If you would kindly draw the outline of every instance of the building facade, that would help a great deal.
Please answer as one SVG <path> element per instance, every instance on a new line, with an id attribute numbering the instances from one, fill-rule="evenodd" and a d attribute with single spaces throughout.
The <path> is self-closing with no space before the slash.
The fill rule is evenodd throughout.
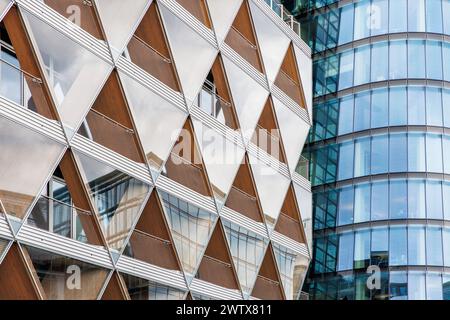
<path id="1" fill-rule="evenodd" d="M 284 4 L 298 16 L 304 38 L 313 49 L 314 79 L 314 122 L 305 156 L 311 159 L 310 171 L 313 188 L 314 243 L 313 258 L 305 290 L 309 291 L 311 299 L 412 299 L 450 299 L 450 164 L 450 0 L 364 0 L 334 1 L 330 0 L 304 1 L 284 1 Z"/>
<path id="2" fill-rule="evenodd" d="M 277 4 L 256 0 L 0 0 L 0 299 L 298 299 L 310 260 L 307 226 L 311 212 L 311 185 L 296 169 L 312 120 L 312 65 L 309 48 L 300 38 L 292 19 L 285 22 Z"/>

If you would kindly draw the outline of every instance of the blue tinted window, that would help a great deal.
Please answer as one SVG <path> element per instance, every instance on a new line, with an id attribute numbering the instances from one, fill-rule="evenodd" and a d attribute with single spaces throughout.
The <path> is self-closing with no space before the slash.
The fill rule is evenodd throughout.
<path id="1" fill-rule="evenodd" d="M 444 0 L 442 1 L 443 9 L 443 15 L 444 29 L 444 33 L 446 34 L 450 34 L 450 0 Z"/>
<path id="2" fill-rule="evenodd" d="M 348 179 L 353 177 L 353 166 L 354 146 L 353 141 L 349 141 L 344 143 L 340 145 L 339 160 L 339 171 L 338 176 L 340 181 L 341 180 Z"/>
<path id="3" fill-rule="evenodd" d="M 371 81 L 374 82 L 386 80 L 388 79 L 388 42 L 382 42 L 372 46 L 372 55 L 371 60 L 372 58 L 371 69 Z"/>
<path id="4" fill-rule="evenodd" d="M 353 223 L 353 210 L 354 196 L 353 187 L 348 187 L 340 190 L 339 193 L 338 219 L 338 225 L 344 225 Z"/>
<path id="5" fill-rule="evenodd" d="M 369 29 L 370 25 L 368 22 L 370 18 L 370 1 L 364 0 L 359 2 L 355 5 L 354 40 L 356 40 L 370 36 L 370 31 Z"/>
<path id="6" fill-rule="evenodd" d="M 372 0 L 371 13 L 371 35 L 373 36 L 382 34 L 386 34 L 388 31 L 388 20 L 389 16 L 388 7 L 388 0 Z"/>
<path id="7" fill-rule="evenodd" d="M 370 174 L 370 155 L 371 157 L 370 148 L 370 138 L 365 138 L 356 140 L 355 145 L 354 171 L 354 177 L 364 176 Z"/>
<path id="8" fill-rule="evenodd" d="M 394 272 L 390 272 L 390 277 L 389 281 L 390 283 L 389 287 L 390 297 L 391 300 L 407 300 L 408 295 L 407 276 L 406 272 L 398 272 L 392 271 Z"/>
<path id="9" fill-rule="evenodd" d="M 426 103 L 427 123 L 428 125 L 437 126 L 442 126 L 443 124 L 442 98 L 441 90 L 437 88 L 426 87 Z"/>
<path id="10" fill-rule="evenodd" d="M 443 219 L 442 194 L 442 189 L 440 181 L 427 181 L 426 186 L 427 209 L 427 217 L 430 219 Z"/>
<path id="11" fill-rule="evenodd" d="M 370 82 L 370 46 L 366 46 L 360 47 L 355 50 L 355 56 L 354 77 L 354 86 L 364 84 Z"/>
<path id="12" fill-rule="evenodd" d="M 389 16 L 389 33 L 403 32 L 407 32 L 407 0 L 395 0 L 393 1 L 389 1 L 389 9 L 390 13 Z"/>
<path id="13" fill-rule="evenodd" d="M 371 237 L 370 228 L 365 230 L 360 230 L 355 233 L 355 239 L 354 266 L 356 269 L 361 268 L 366 268 L 370 263 L 370 235 Z"/>
<path id="14" fill-rule="evenodd" d="M 425 182 L 420 180 L 409 180 L 408 183 L 408 218 L 426 218 L 425 199 Z"/>
<path id="15" fill-rule="evenodd" d="M 368 183 L 363 185 L 359 185 L 355 187 L 355 193 L 354 216 L 354 223 L 370 221 L 370 195 L 371 197 L 370 190 L 370 186 Z"/>
<path id="16" fill-rule="evenodd" d="M 339 250 L 337 271 L 350 270 L 353 268 L 353 260 L 354 252 L 353 254 L 354 244 L 354 236 L 353 232 L 347 232 L 349 233 L 344 233 L 339 236 Z"/>
<path id="17" fill-rule="evenodd" d="M 389 104 L 388 91 L 385 89 L 378 90 L 374 90 L 372 93 L 371 110 L 371 127 L 374 128 L 388 126 L 389 117 L 388 108 Z"/>
<path id="18" fill-rule="evenodd" d="M 352 86 L 353 84 L 353 50 L 352 50 L 345 52 L 340 55 L 339 79 L 339 90 L 343 90 L 344 89 Z"/>
<path id="19" fill-rule="evenodd" d="M 442 300 L 443 298 L 443 294 L 442 277 L 440 273 L 434 272 L 428 272 L 426 278 L 426 287 L 427 300 Z"/>
<path id="20" fill-rule="evenodd" d="M 389 122 L 391 126 L 400 125 L 407 125 L 407 93 L 406 88 L 392 88 L 389 92 Z M 449 121 L 450 123 L 450 116 Z"/>
<path id="21" fill-rule="evenodd" d="M 443 46 L 443 60 L 444 76 L 444 80 L 449 81 L 450 81 L 450 43 L 444 43 Z"/>
<path id="22" fill-rule="evenodd" d="M 427 32 L 442 33 L 442 0 L 426 0 L 426 23 L 427 27 L 426 28 Z"/>
<path id="23" fill-rule="evenodd" d="M 446 159 L 444 162 L 444 172 L 448 174 L 450 174 L 450 136 L 444 135 L 443 138 L 443 145 L 444 155 L 444 159 Z"/>
<path id="24" fill-rule="evenodd" d="M 449 220 L 450 220 L 450 183 L 448 182 L 443 182 L 442 186 L 443 188 L 443 196 L 444 204 L 443 202 L 444 210 L 444 219 Z"/>
<path id="25" fill-rule="evenodd" d="M 408 0 L 408 31 L 413 32 L 424 32 L 425 30 L 425 0 Z"/>
<path id="26" fill-rule="evenodd" d="M 341 11 L 339 28 L 340 28 L 338 44 L 341 45 L 352 41 L 353 39 L 353 16 L 354 12 L 353 5 L 347 5 L 340 9 Z"/>
<path id="27" fill-rule="evenodd" d="M 407 171 L 407 147 L 406 134 L 391 134 L 390 137 L 389 168 L 390 172 L 402 172 Z"/>
<path id="28" fill-rule="evenodd" d="M 441 228 L 436 226 L 429 226 L 426 231 L 426 235 L 427 265 L 431 265 L 442 266 L 443 264 L 443 258 L 442 235 Z"/>
<path id="29" fill-rule="evenodd" d="M 410 271 L 409 273 L 408 271 L 408 300 L 425 300 L 426 298 L 425 276 L 425 273 L 421 272 Z M 413 0 L 416 1 L 418 0 Z"/>
<path id="30" fill-rule="evenodd" d="M 443 249 L 444 255 L 444 266 L 449 267 L 450 267 L 450 228 L 444 228 L 442 229 L 443 235 L 442 233 L 443 238 L 443 242 L 444 250 Z"/>
<path id="31" fill-rule="evenodd" d="M 425 91 L 423 87 L 408 87 L 408 125 L 425 125 Z"/>
<path id="32" fill-rule="evenodd" d="M 340 100 L 339 115 L 339 135 L 341 135 L 349 133 L 353 131 L 353 107 L 354 101 L 353 96 L 349 96 L 351 97 L 347 97 Z"/>
<path id="33" fill-rule="evenodd" d="M 427 152 L 426 151 L 427 163 L 427 171 L 432 172 L 442 172 L 442 149 L 441 136 L 436 134 L 427 134 L 426 142 L 426 146 Z"/>
<path id="34" fill-rule="evenodd" d="M 364 92 L 356 95 L 355 99 L 354 124 L 354 130 L 357 131 L 365 130 L 370 128 L 370 92 Z"/>
<path id="35" fill-rule="evenodd" d="M 441 43 L 436 41 L 426 41 L 426 60 L 427 78 L 432 79 L 443 79 L 442 70 L 442 52 Z"/>
<path id="36" fill-rule="evenodd" d="M 402 265 L 407 265 L 407 234 L 406 227 L 390 227 L 389 251 L 389 266 Z"/>
<path id="37" fill-rule="evenodd" d="M 390 219 L 402 219 L 407 217 L 407 188 L 406 181 L 391 181 L 389 190 L 390 196 L 389 200 L 390 206 Z"/>
<path id="38" fill-rule="evenodd" d="M 388 208 L 389 190 L 387 182 L 377 182 L 372 184 L 372 193 L 371 216 L 371 220 L 384 220 L 388 219 Z"/>
<path id="39" fill-rule="evenodd" d="M 450 106 L 450 90 L 443 89 L 442 92 L 443 99 L 443 103 L 444 109 L 443 107 L 444 121 L 444 126 L 446 127 L 450 127 L 450 108 L 447 106 Z"/>
<path id="40" fill-rule="evenodd" d="M 408 40 L 408 78 L 425 78 L 425 41 L 419 40 Z"/>
<path id="41" fill-rule="evenodd" d="M 409 133 L 408 136 L 408 171 L 413 172 L 421 172 L 426 171 L 425 154 L 425 134 L 421 133 Z"/>
<path id="42" fill-rule="evenodd" d="M 406 41 L 391 41 L 389 47 L 389 75 L 390 79 L 400 79 L 407 78 L 407 50 Z"/>
<path id="43" fill-rule="evenodd" d="M 425 228 L 422 226 L 410 226 L 408 229 L 408 265 L 425 265 L 426 261 L 425 250 Z"/>
<path id="44" fill-rule="evenodd" d="M 388 143 L 388 135 L 382 135 L 380 136 L 374 136 L 372 139 L 372 149 L 371 156 L 372 154 L 371 165 L 371 174 L 377 174 L 384 173 L 388 171 L 388 156 L 389 152 Z"/>

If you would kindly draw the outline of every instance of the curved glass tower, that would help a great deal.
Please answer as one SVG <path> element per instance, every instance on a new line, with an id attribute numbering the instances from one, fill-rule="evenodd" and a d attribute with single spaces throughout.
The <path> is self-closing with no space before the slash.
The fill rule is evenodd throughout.
<path id="1" fill-rule="evenodd" d="M 450 0 L 417 0 L 301 1 L 285 1 L 286 6 L 295 13 L 301 23 L 303 35 L 314 51 L 314 124 L 305 156 L 311 160 L 310 170 L 314 196 L 314 235 L 313 260 L 305 290 L 309 292 L 311 299 L 450 299 Z"/>

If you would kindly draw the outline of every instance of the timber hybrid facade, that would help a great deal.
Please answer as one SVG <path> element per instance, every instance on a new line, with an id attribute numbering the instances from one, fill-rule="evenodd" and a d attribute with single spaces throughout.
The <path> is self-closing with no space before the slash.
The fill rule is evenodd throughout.
<path id="1" fill-rule="evenodd" d="M 309 181 L 295 171 L 312 121 L 312 66 L 309 48 L 264 0 L 0 0 L 0 299 L 298 299 L 309 262 L 311 190 Z"/>

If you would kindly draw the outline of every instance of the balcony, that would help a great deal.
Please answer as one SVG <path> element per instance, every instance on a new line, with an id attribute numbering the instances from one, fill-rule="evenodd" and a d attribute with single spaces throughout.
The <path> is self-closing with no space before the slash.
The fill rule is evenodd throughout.
<path id="1" fill-rule="evenodd" d="M 222 261 L 204 254 L 202 262 L 197 272 L 196 278 L 224 287 L 231 289 L 236 289 L 237 287 L 233 271 L 231 264 Z"/>
<path id="2" fill-rule="evenodd" d="M 310 163 L 308 159 L 302 155 L 300 158 L 299 162 L 295 171 L 306 179 L 309 180 Z"/>
<path id="3" fill-rule="evenodd" d="M 265 1 L 274 12 L 292 29 L 299 37 L 301 36 L 300 31 L 300 24 L 296 21 L 294 17 L 279 1 L 280 0 L 265 0 Z"/>
<path id="4" fill-rule="evenodd" d="M 256 128 L 254 136 L 252 138 L 252 142 L 256 145 L 262 150 L 266 152 L 275 159 L 281 162 L 286 163 L 283 154 L 281 140 L 279 136 L 275 134 L 271 133 L 271 130 L 265 128 L 258 124 Z"/>
<path id="5" fill-rule="evenodd" d="M 302 107 L 306 106 L 303 102 L 302 94 L 301 93 L 300 84 L 289 76 L 288 74 L 281 69 L 278 76 L 275 84 L 285 93 L 293 100 Z"/>
<path id="6" fill-rule="evenodd" d="M 254 67 L 259 71 L 262 72 L 257 46 L 248 39 L 238 30 L 233 26 L 232 26 L 225 41 L 232 48 L 238 53 Z"/>
<path id="7" fill-rule="evenodd" d="M 226 206 L 236 211 L 241 213 L 249 218 L 253 219 L 253 220 L 258 222 L 262 222 L 260 211 L 257 201 L 257 198 L 233 186 L 230 191 L 227 199 Z"/>

